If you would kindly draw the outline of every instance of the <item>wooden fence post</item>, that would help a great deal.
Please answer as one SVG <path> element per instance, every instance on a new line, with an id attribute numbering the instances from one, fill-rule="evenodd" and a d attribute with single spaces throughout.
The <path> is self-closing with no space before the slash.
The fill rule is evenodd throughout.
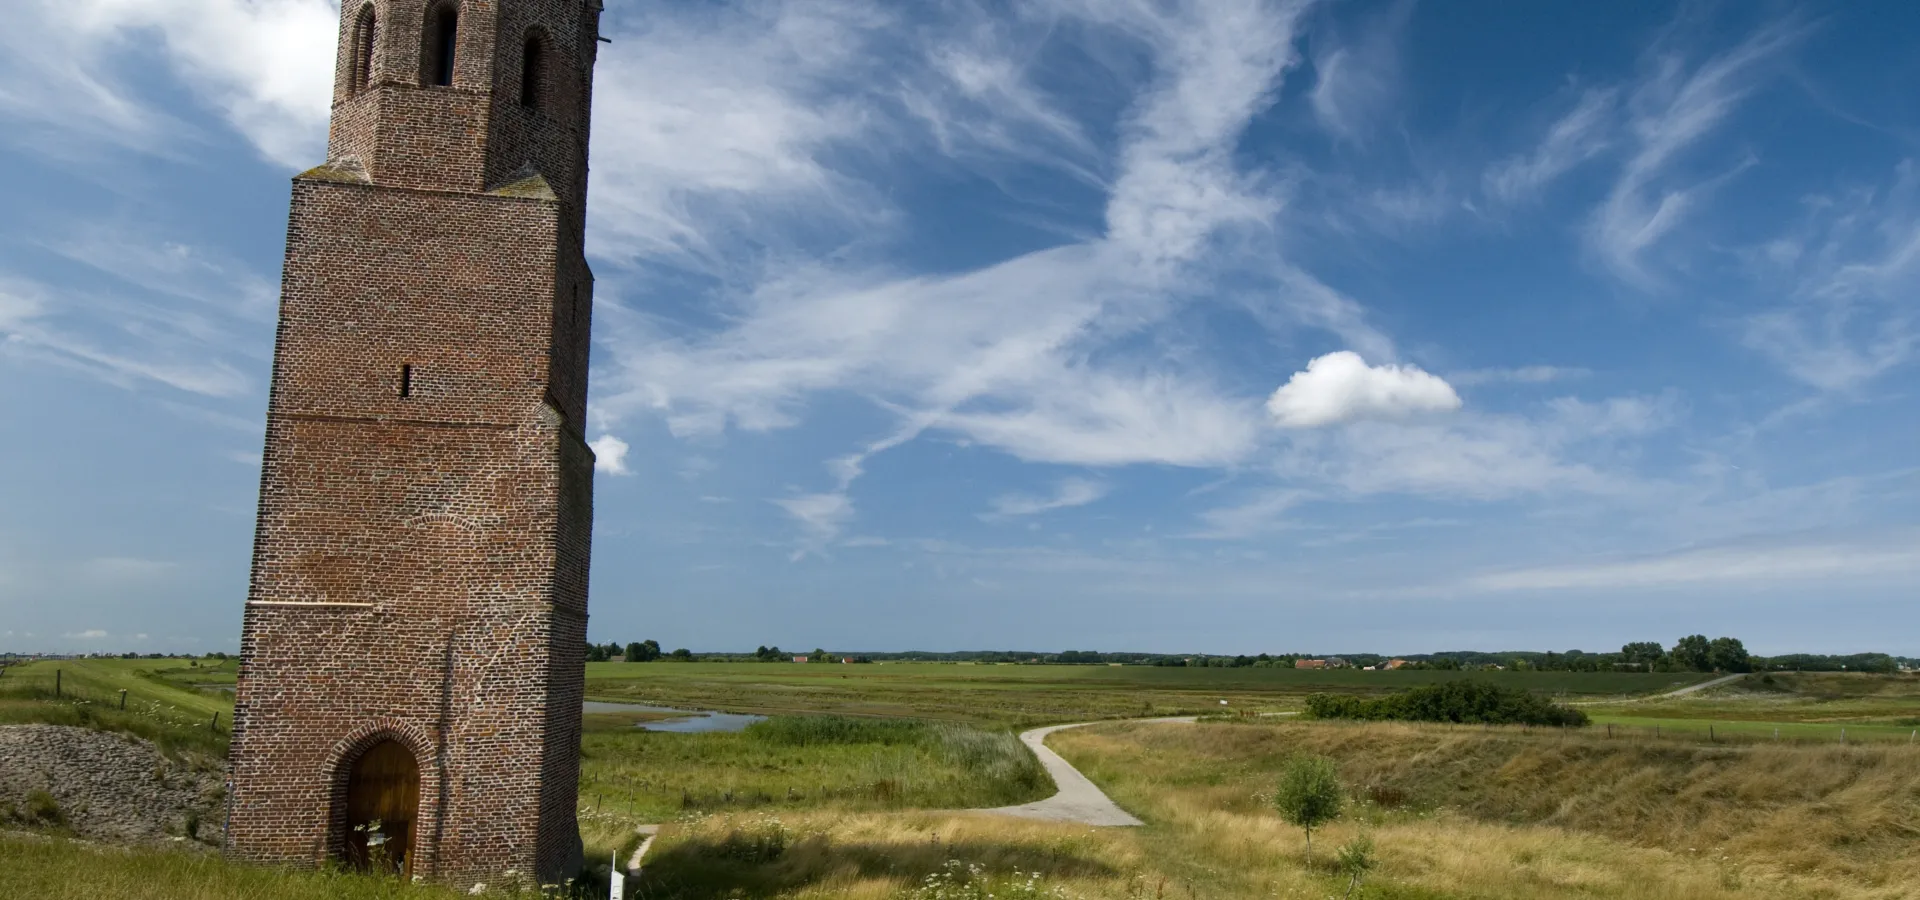
<path id="1" fill-rule="evenodd" d="M 62 696 L 63 688 L 62 680 L 63 676 L 63 671 L 59 669 L 56 669 L 56 697 Z"/>
<path id="2" fill-rule="evenodd" d="M 119 709 L 124 710 L 126 705 L 127 693 L 128 693 L 127 689 L 121 689 L 119 692 L 120 696 L 119 701 Z"/>
<path id="3" fill-rule="evenodd" d="M 210 731 L 217 732 L 217 724 L 220 713 L 216 711 L 212 714 L 212 718 L 210 722 Z"/>

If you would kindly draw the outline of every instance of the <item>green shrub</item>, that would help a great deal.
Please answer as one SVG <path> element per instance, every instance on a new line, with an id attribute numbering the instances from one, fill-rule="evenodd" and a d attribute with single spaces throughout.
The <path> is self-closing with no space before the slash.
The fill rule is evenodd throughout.
<path id="1" fill-rule="evenodd" d="M 1460 680 L 1418 687 L 1401 693 L 1374 698 L 1345 695 L 1314 694 L 1307 699 L 1306 710 L 1310 717 L 1325 719 L 1390 720 L 1475 724 L 1514 724 L 1576 727 L 1591 724 L 1586 712 L 1547 700 L 1527 691 L 1476 680 Z"/>
<path id="2" fill-rule="evenodd" d="M 22 813 L 27 824 L 45 827 L 58 827 L 66 824 L 66 816 L 55 797 L 45 790 L 34 790 L 27 795 Z"/>
<path id="3" fill-rule="evenodd" d="M 789 832 L 778 818 L 765 816 L 746 824 L 731 827 L 726 834 L 715 846 L 715 853 L 721 857 L 747 863 L 763 863 L 778 859 L 785 851 L 790 841 Z"/>

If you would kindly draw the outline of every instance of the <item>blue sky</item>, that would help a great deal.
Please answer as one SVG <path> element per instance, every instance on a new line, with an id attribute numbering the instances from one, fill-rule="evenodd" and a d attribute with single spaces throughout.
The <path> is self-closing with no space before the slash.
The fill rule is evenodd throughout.
<path id="1" fill-rule="evenodd" d="M 1920 651 L 1920 92 L 1920 11 L 1910 4 L 1361 2 L 611 3 L 595 91 L 589 252 L 598 280 L 590 433 L 599 451 L 591 636 L 708 649 L 1086 648 L 1221 652 L 1616 647 L 1624 641 L 1732 633 L 1757 651 Z M 0 517 L 0 649 L 233 650 L 245 591 L 289 175 L 323 160 L 336 5 L 325 0 L 24 0 L 0 48 Z"/>

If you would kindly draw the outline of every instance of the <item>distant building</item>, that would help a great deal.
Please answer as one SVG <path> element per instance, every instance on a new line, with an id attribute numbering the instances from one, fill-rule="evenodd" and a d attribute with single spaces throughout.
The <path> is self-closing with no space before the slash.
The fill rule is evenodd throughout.
<path id="1" fill-rule="evenodd" d="M 1295 661 L 1295 669 L 1323 669 L 1328 667 L 1328 661 L 1324 659 L 1299 659 Z"/>
<path id="2" fill-rule="evenodd" d="M 804 655 L 797 655 L 792 657 L 792 661 L 795 663 L 805 663 L 809 662 L 809 658 Z"/>
<path id="3" fill-rule="evenodd" d="M 1325 660 L 1325 666 L 1329 668 L 1347 668 L 1352 666 L 1347 660 L 1337 657 L 1331 657 Z"/>

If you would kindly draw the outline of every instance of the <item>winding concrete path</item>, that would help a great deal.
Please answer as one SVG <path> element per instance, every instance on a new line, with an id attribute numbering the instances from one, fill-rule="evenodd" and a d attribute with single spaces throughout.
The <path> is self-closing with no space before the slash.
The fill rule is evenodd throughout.
<path id="1" fill-rule="evenodd" d="M 1058 788 L 1057 793 L 1049 798 L 1017 806 L 978 810 L 983 813 L 1051 821 L 1072 822 L 1097 826 L 1140 826 L 1142 822 L 1116 804 L 1078 770 L 1045 745 L 1045 738 L 1055 732 L 1095 724 L 1088 722 L 1043 727 L 1022 732 L 1019 739 L 1035 754 Z M 1196 716 L 1130 720 L 1149 723 L 1195 722 Z"/>
<path id="2" fill-rule="evenodd" d="M 1021 733 L 1020 740 L 1031 749 L 1058 786 L 1058 792 L 1051 797 L 1023 805 L 979 810 L 975 812 L 1050 821 L 1071 822 L 1096 826 L 1114 827 L 1139 826 L 1142 822 L 1116 804 L 1086 777 L 1043 743 L 1047 737 L 1057 731 L 1104 723 L 1086 722 L 1036 728 Z M 1641 699 L 1648 700 L 1682 696 L 1733 682 L 1745 677 L 1745 672 L 1721 677 Z M 1116 720 L 1146 724 L 1167 723 L 1195 723 L 1196 716 Z M 1296 714 L 1292 712 L 1262 714 L 1284 716 Z"/>
<path id="3" fill-rule="evenodd" d="M 1707 681 L 1683 687 L 1664 694 L 1643 699 L 1660 699 L 1681 696 L 1731 683 L 1746 678 L 1748 673 L 1736 673 Z"/>

